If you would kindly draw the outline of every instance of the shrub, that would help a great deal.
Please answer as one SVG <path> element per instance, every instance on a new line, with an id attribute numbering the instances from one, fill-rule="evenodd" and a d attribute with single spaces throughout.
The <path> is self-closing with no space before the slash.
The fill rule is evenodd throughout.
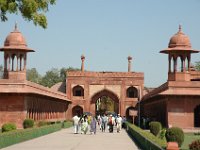
<path id="1" fill-rule="evenodd" d="M 196 140 L 192 142 L 189 146 L 189 149 L 192 150 L 199 150 L 200 148 L 200 139 L 198 140 Z"/>
<path id="2" fill-rule="evenodd" d="M 68 128 L 72 126 L 73 126 L 73 122 L 71 121 L 64 121 L 62 124 L 63 129 L 64 128 Z"/>
<path id="3" fill-rule="evenodd" d="M 1 133 L 0 136 L 0 149 L 10 145 L 14 144 L 28 140 L 41 136 L 57 131 L 61 130 L 61 124 L 55 124 L 53 125 L 45 126 L 38 128 L 29 128 L 25 130 L 18 130 L 10 132 Z"/>
<path id="4" fill-rule="evenodd" d="M 150 131 L 153 135 L 157 136 L 159 133 L 162 127 L 160 122 L 152 121 L 154 122 L 150 122 L 149 127 L 150 125 Z"/>
<path id="5" fill-rule="evenodd" d="M 167 142 L 177 142 L 179 146 L 179 148 L 182 144 L 184 140 L 184 134 L 182 129 L 177 127 L 173 127 L 168 129 L 167 130 L 165 135 Z"/>
<path id="6" fill-rule="evenodd" d="M 160 131 L 159 138 L 161 139 L 165 139 L 166 129 L 164 128 Z"/>
<path id="7" fill-rule="evenodd" d="M 139 145 L 141 149 L 150 150 L 150 149 L 153 150 L 161 150 L 161 149 L 166 147 L 166 142 L 165 140 L 161 140 L 161 139 L 155 136 L 151 133 L 138 127 L 133 124 L 126 122 L 127 130 L 128 132 L 134 140 Z"/>
<path id="8" fill-rule="evenodd" d="M 61 123 L 61 121 L 56 121 L 56 123 Z"/>
<path id="9" fill-rule="evenodd" d="M 13 123 L 5 123 L 7 124 L 3 124 L 2 128 L 2 132 L 8 132 L 14 130 L 16 130 L 16 125 Z"/>
<path id="10" fill-rule="evenodd" d="M 34 125 L 34 120 L 32 119 L 25 119 L 23 123 L 23 127 L 24 129 L 28 128 L 32 128 Z"/>
<path id="11" fill-rule="evenodd" d="M 49 124 L 47 123 L 49 122 L 43 121 L 39 121 L 38 123 L 38 127 L 44 126 Z"/>

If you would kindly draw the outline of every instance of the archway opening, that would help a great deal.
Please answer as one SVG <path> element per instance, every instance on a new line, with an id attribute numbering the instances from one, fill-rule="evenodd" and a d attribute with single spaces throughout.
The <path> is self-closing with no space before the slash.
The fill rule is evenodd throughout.
<path id="1" fill-rule="evenodd" d="M 128 98 L 138 98 L 138 90 L 134 87 L 129 87 L 126 92 Z"/>
<path id="2" fill-rule="evenodd" d="M 83 113 L 83 108 L 82 107 L 77 105 L 78 106 L 74 106 L 72 109 L 72 116 L 79 115 L 77 116 L 81 116 Z"/>
<path id="3" fill-rule="evenodd" d="M 200 105 L 196 106 L 196 108 L 194 110 L 194 127 L 200 127 Z"/>
<path id="4" fill-rule="evenodd" d="M 84 96 L 84 91 L 83 87 L 82 87 L 78 85 L 74 87 L 73 90 L 73 96 Z"/>
<path id="5" fill-rule="evenodd" d="M 97 115 L 108 114 L 108 115 L 110 114 L 115 115 L 119 113 L 119 100 L 117 96 L 113 93 L 107 90 L 102 90 L 104 91 L 101 91 L 96 94 L 92 97 L 92 103 L 95 104 L 95 114 Z"/>

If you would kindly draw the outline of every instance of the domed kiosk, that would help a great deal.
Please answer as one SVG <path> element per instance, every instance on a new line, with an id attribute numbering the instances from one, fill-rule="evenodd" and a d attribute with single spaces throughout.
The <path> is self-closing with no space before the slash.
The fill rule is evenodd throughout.
<path id="1" fill-rule="evenodd" d="M 169 127 L 174 126 L 182 128 L 189 128 L 200 127 L 200 81 L 195 79 L 200 79 L 200 71 L 195 71 L 191 64 L 190 65 L 191 59 L 191 54 L 200 52 L 192 48 L 189 37 L 182 32 L 181 25 L 177 33 L 171 37 L 168 46 L 165 50 L 160 51 L 161 53 L 168 54 L 169 67 L 168 76 L 168 81 L 153 90 L 142 97 L 140 104 L 141 108 L 141 116 L 150 120 L 155 120 L 161 122 L 162 126 Z M 172 61 L 173 65 L 170 65 Z"/>
<path id="2" fill-rule="evenodd" d="M 0 48 L 0 51 L 3 51 L 4 53 L 4 79 L 24 80 L 26 79 L 26 66 L 27 56 L 27 52 L 33 52 L 35 51 L 27 47 L 27 45 L 26 41 L 21 32 L 19 32 L 17 28 L 17 24 L 15 24 L 15 28 L 6 38 L 4 43 L 4 47 Z"/>
<path id="3" fill-rule="evenodd" d="M 189 37 L 182 32 L 182 28 L 180 24 L 179 27 L 179 29 L 177 33 L 171 37 L 167 48 L 164 50 L 160 51 L 160 53 L 163 53 L 168 54 L 169 67 L 168 72 L 168 80 L 174 81 L 175 80 L 190 80 L 189 74 L 191 62 L 191 54 L 193 53 L 197 53 L 200 51 L 196 50 L 192 49 L 192 48 Z M 179 71 L 177 66 L 179 65 L 178 62 L 179 58 L 181 62 L 180 67 L 180 71 Z M 171 63 L 172 63 L 173 61 L 173 67 Z"/>

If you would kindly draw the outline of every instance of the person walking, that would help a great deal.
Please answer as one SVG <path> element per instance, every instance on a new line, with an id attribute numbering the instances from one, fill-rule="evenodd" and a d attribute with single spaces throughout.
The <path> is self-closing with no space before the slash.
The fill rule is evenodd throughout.
<path id="1" fill-rule="evenodd" d="M 74 133 L 74 134 L 78 134 L 79 130 L 79 121 L 80 119 L 77 114 L 73 117 Z"/>
<path id="2" fill-rule="evenodd" d="M 88 122 L 87 115 L 85 115 L 83 119 L 82 125 L 81 129 L 82 133 L 86 134 L 88 130 Z"/>
<path id="3" fill-rule="evenodd" d="M 92 116 L 90 127 L 90 131 L 92 135 L 92 133 L 96 134 L 96 127 L 97 121 L 95 117 L 96 116 Z"/>
<path id="4" fill-rule="evenodd" d="M 104 114 L 103 113 L 102 120 L 102 132 L 105 132 L 105 130 L 107 126 L 108 119 L 106 115 Z"/>
<path id="5" fill-rule="evenodd" d="M 116 119 L 117 129 L 118 134 L 121 130 L 122 124 L 122 119 L 119 113 Z"/>
<path id="6" fill-rule="evenodd" d="M 114 120 L 114 116 L 113 118 L 111 114 L 108 120 L 109 130 L 110 134 L 111 133 L 113 132 Z"/>

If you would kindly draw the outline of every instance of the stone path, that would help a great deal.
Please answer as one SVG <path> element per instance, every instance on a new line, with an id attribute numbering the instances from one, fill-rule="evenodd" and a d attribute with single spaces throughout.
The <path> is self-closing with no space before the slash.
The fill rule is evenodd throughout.
<path id="1" fill-rule="evenodd" d="M 92 134 L 92 135 L 88 133 L 88 134 L 85 135 L 81 134 L 73 134 L 73 128 L 67 128 L 69 129 L 64 129 L 60 131 L 44 136 L 28 141 L 22 143 L 16 144 L 6 148 L 5 148 L 1 150 L 139 150 L 133 141 L 130 139 L 125 130 L 123 130 L 119 133 L 118 134 L 115 129 L 114 133 L 112 133 L 107 132 L 103 133 L 99 130 L 96 135 Z"/>

